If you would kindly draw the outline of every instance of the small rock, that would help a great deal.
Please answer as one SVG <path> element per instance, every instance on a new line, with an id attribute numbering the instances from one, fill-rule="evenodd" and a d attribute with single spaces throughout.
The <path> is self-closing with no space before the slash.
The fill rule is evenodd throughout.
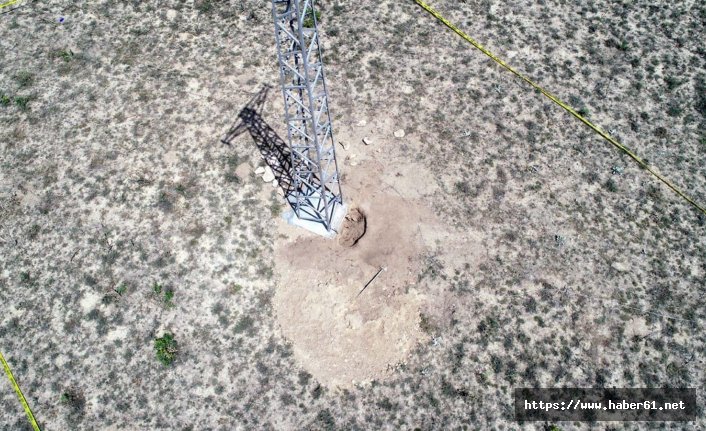
<path id="1" fill-rule="evenodd" d="M 170 21 L 174 21 L 177 15 L 177 11 L 173 9 L 171 9 L 166 12 L 166 18 Z"/>
<path id="2" fill-rule="evenodd" d="M 267 182 L 271 182 L 275 180 L 275 176 L 273 170 L 268 166 L 264 168 L 264 172 L 262 176 L 263 181 Z"/>
<path id="3" fill-rule="evenodd" d="M 364 137 L 363 140 L 362 140 L 365 145 L 370 145 L 372 144 L 372 140 L 370 138 L 366 137 Z"/>
<path id="4" fill-rule="evenodd" d="M 254 172 L 256 175 L 260 175 L 264 174 L 265 170 L 266 169 L 262 166 L 257 167 Z"/>
<path id="5" fill-rule="evenodd" d="M 362 127 L 366 125 L 367 125 L 367 121 L 365 119 L 361 119 L 357 124 L 358 126 Z"/>
<path id="6" fill-rule="evenodd" d="M 405 133 L 403 129 L 399 129 L 394 132 L 394 136 L 397 138 L 403 138 L 405 135 Z"/>
<path id="7" fill-rule="evenodd" d="M 276 179 L 272 181 L 272 187 L 275 188 L 279 185 L 277 180 Z"/>
<path id="8" fill-rule="evenodd" d="M 617 262 L 613 262 L 611 265 L 614 269 L 620 272 L 628 272 L 630 271 L 630 267 L 627 265 L 623 263 Z"/>

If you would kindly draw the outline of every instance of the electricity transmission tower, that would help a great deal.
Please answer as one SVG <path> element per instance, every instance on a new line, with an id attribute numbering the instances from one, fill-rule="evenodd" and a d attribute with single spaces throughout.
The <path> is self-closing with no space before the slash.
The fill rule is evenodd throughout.
<path id="1" fill-rule="evenodd" d="M 284 101 L 289 144 L 291 151 L 291 173 L 294 190 L 286 196 L 300 222 L 322 224 L 328 234 L 335 230 L 344 210 L 334 143 L 322 57 L 317 28 L 317 14 L 314 7 L 314 0 L 272 0 L 272 5 L 281 84 Z"/>

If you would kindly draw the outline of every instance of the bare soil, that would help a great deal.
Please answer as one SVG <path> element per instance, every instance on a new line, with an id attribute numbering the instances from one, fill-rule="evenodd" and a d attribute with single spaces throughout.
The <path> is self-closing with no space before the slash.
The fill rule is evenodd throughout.
<path id="1" fill-rule="evenodd" d="M 352 208 L 346 215 L 342 223 L 341 231 L 338 235 L 339 244 L 344 247 L 351 247 L 355 245 L 366 232 L 366 218 L 359 208 Z"/>
<path id="2" fill-rule="evenodd" d="M 291 342 L 295 356 L 303 367 L 324 384 L 342 387 L 382 378 L 401 362 L 424 334 L 419 329 L 420 310 L 427 297 L 427 288 L 418 282 L 423 255 L 431 244 L 425 243 L 422 232 L 439 227 L 438 221 L 422 203 L 398 196 L 390 189 L 384 191 L 374 185 L 379 184 L 382 166 L 372 161 L 351 172 L 344 184 L 349 203 L 354 209 L 349 212 L 339 241 L 316 237 L 295 232 L 296 238 L 288 237 L 289 226 L 281 226 L 283 235 L 275 242 L 276 270 L 279 282 L 274 301 L 275 313 L 283 333 Z M 381 268 L 381 274 L 363 291 L 364 287 Z M 360 238 L 354 246 L 349 246 L 356 237 Z M 360 239 L 361 232 L 366 226 L 365 235 Z"/>

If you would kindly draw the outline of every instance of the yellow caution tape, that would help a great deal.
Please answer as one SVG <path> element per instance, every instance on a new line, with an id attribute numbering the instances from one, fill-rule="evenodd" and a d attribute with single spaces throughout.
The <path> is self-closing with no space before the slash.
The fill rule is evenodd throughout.
<path id="1" fill-rule="evenodd" d="M 11 0 L 4 3 L 0 4 L 0 9 L 10 6 L 23 0 Z"/>
<path id="2" fill-rule="evenodd" d="M 706 215 L 706 209 L 691 198 L 674 185 L 667 179 L 653 169 L 641 158 L 596 125 L 581 115 L 573 108 L 558 98 L 541 87 L 526 76 L 517 71 L 454 25 L 422 0 L 415 0 L 416 3 L 452 30 L 458 35 L 489 57 L 501 66 L 517 76 L 592 129 L 613 145 L 621 150 L 634 160 L 641 166 L 665 184 L 677 194 L 699 210 Z"/>
<path id="3" fill-rule="evenodd" d="M 9 366 L 5 360 L 1 352 L 0 353 L 0 360 L 8 377 L 18 396 L 23 407 L 32 426 L 35 431 L 41 431 L 26 400 L 13 375 L 11 371 Z"/>

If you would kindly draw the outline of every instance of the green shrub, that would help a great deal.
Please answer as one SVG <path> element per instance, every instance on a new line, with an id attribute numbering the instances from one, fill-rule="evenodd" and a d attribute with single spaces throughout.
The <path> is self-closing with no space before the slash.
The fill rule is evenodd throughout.
<path id="1" fill-rule="evenodd" d="M 234 327 L 234 331 L 237 333 L 241 333 L 246 331 L 252 328 L 254 324 L 254 320 L 251 317 L 247 316 L 243 316 Z"/>
<path id="2" fill-rule="evenodd" d="M 33 224 L 29 229 L 27 235 L 30 240 L 34 240 L 37 237 L 41 230 L 40 226 L 36 224 Z"/>
<path id="3" fill-rule="evenodd" d="M 25 71 L 20 71 L 15 77 L 18 83 L 21 88 L 26 87 L 28 87 L 32 85 L 34 81 L 34 76 L 32 73 Z"/>
<path id="4" fill-rule="evenodd" d="M 169 308 L 173 307 L 174 290 L 171 288 L 164 288 L 159 282 L 154 282 L 152 289 L 155 295 L 161 296 L 165 306 Z"/>
<path id="5" fill-rule="evenodd" d="M 26 284 L 30 282 L 31 280 L 31 276 L 29 272 L 27 271 L 21 271 L 19 277 L 21 283 Z"/>
<path id="6" fill-rule="evenodd" d="M 428 334 L 432 334 L 436 331 L 436 327 L 435 326 L 431 321 L 429 317 L 425 314 L 420 312 L 419 317 L 420 318 L 419 325 L 420 329 L 424 332 Z"/>
<path id="7" fill-rule="evenodd" d="M 669 77 L 664 78 L 664 80 L 667 86 L 668 90 L 672 90 L 676 88 L 682 84 L 682 82 L 678 79 L 677 78 L 672 76 L 667 76 Z"/>
<path id="8" fill-rule="evenodd" d="M 168 213 L 172 211 L 174 207 L 172 196 L 168 193 L 164 191 L 159 191 L 157 199 L 157 206 L 163 211 Z"/>
<path id="9" fill-rule="evenodd" d="M 26 111 L 29 109 L 28 104 L 30 100 L 30 98 L 25 96 L 26 97 L 21 97 L 17 96 L 19 97 L 15 97 L 15 103 L 20 110 L 22 111 Z"/>
<path id="10" fill-rule="evenodd" d="M 675 102 L 669 105 L 667 110 L 667 114 L 672 117 L 678 117 L 683 114 L 684 108 L 677 103 Z"/>
<path id="11" fill-rule="evenodd" d="M 205 13 L 203 14 L 210 12 L 213 8 L 214 6 L 212 0 L 203 0 L 201 1 L 196 3 L 196 9 L 201 13 Z"/>
<path id="12" fill-rule="evenodd" d="M 318 10 L 312 13 L 312 9 L 309 9 L 306 14 L 305 18 L 303 22 L 303 26 L 306 28 L 311 28 L 315 27 L 315 22 L 318 22 L 321 18 L 321 14 Z M 314 19 L 314 15 L 316 19 L 315 21 Z"/>
<path id="13" fill-rule="evenodd" d="M 67 389 L 61 393 L 60 397 L 60 401 L 62 405 L 67 406 L 71 414 L 82 414 L 84 410 L 85 406 L 85 397 L 81 393 L 74 389 Z"/>
<path id="14" fill-rule="evenodd" d="M 493 370 L 496 374 L 500 373 L 502 370 L 502 360 L 499 356 L 495 355 L 491 355 L 491 366 Z"/>
<path id="15" fill-rule="evenodd" d="M 238 175 L 232 172 L 229 172 L 225 174 L 224 178 L 227 183 L 231 183 L 237 185 L 241 184 L 243 182 L 242 181 Z"/>
<path id="16" fill-rule="evenodd" d="M 463 195 L 467 196 L 472 194 L 472 189 L 470 185 L 467 181 L 459 181 L 454 184 L 455 191 Z"/>
<path id="17" fill-rule="evenodd" d="M 165 290 L 163 299 L 166 306 L 170 308 L 174 306 L 174 304 L 172 301 L 174 297 L 174 293 L 173 289 L 170 288 Z"/>
<path id="18" fill-rule="evenodd" d="M 174 338 L 173 334 L 169 333 L 165 333 L 162 337 L 156 338 L 154 344 L 158 360 L 164 365 L 167 366 L 171 365 L 176 358 L 176 355 L 178 351 L 178 343 Z"/>
<path id="19" fill-rule="evenodd" d="M 56 52 L 56 56 L 62 59 L 66 62 L 68 62 L 73 58 L 74 54 L 70 49 L 64 49 Z"/>

